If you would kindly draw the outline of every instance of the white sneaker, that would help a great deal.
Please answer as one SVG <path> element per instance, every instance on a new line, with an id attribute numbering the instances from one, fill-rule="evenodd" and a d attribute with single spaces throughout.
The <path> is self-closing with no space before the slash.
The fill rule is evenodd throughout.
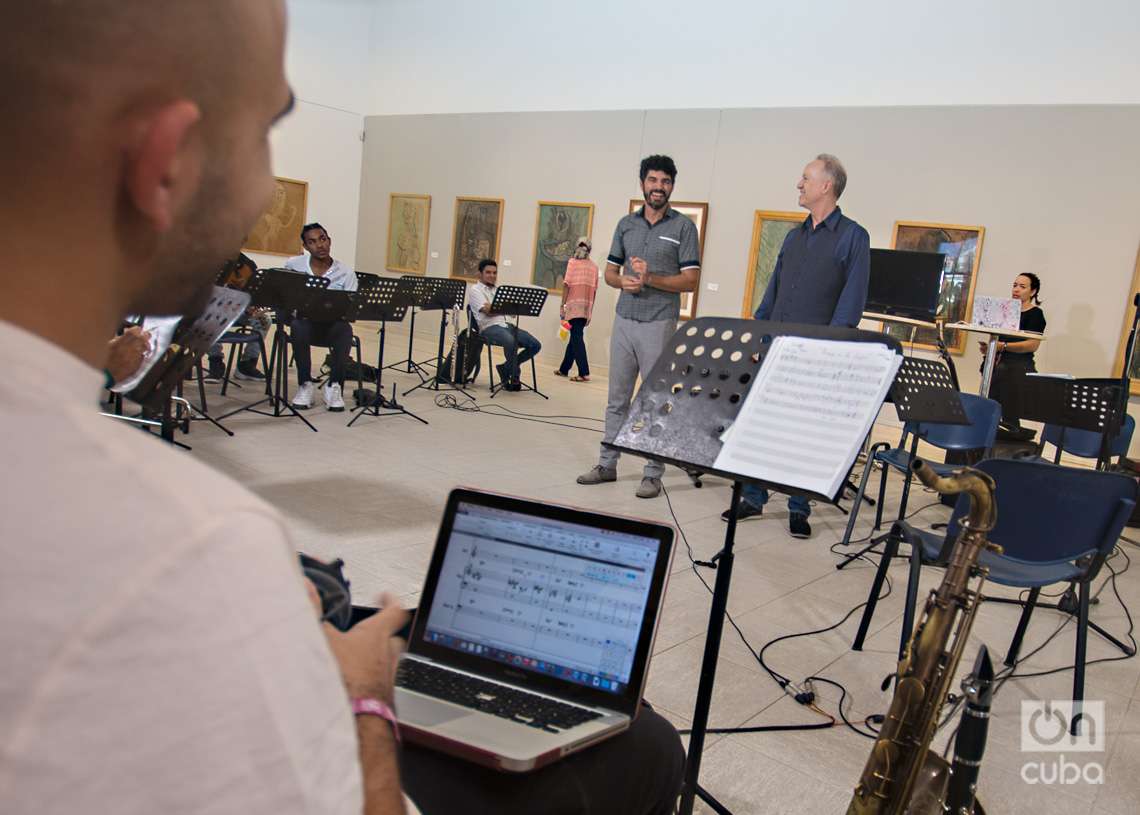
<path id="1" fill-rule="evenodd" d="M 342 385 L 334 383 L 332 384 L 326 384 L 323 389 L 324 400 L 329 411 L 336 412 L 341 412 L 345 410 L 345 406 L 342 395 Z"/>
<path id="2" fill-rule="evenodd" d="M 312 382 L 307 382 L 300 386 L 291 403 L 295 409 L 304 410 L 308 409 L 312 406 L 315 388 Z"/>

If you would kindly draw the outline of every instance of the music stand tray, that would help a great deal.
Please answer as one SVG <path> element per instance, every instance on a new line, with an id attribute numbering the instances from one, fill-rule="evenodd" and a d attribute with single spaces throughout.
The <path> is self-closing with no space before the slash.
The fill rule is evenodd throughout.
<path id="1" fill-rule="evenodd" d="M 515 317 L 515 323 L 508 322 L 517 350 L 517 333 L 519 329 L 519 321 L 522 316 L 533 317 L 539 316 L 549 293 L 546 289 L 530 286 L 501 285 L 496 288 L 491 307 L 491 313 L 501 315 Z M 522 384 L 521 375 L 519 383 L 522 389 L 532 391 L 546 400 L 550 397 L 538 390 L 535 362 L 533 356 L 530 361 L 532 368 L 532 385 Z M 501 381 L 496 385 L 492 383 L 491 396 L 492 400 L 503 388 L 505 383 Z"/>
<path id="2" fill-rule="evenodd" d="M 405 414 L 427 425 L 426 420 L 409 411 L 397 402 L 395 383 L 392 388 L 391 399 L 384 397 L 382 379 L 384 367 L 383 363 L 387 321 L 399 322 L 403 320 L 413 300 L 416 282 L 405 278 L 378 278 L 373 285 L 361 290 L 356 319 L 380 321 L 378 360 L 376 368 L 376 392 L 369 404 L 359 406 L 355 411 L 356 415 L 347 423 L 350 428 L 362 415 L 379 416 Z"/>
<path id="3" fill-rule="evenodd" d="M 679 812 L 690 815 L 697 794 L 720 812 L 724 807 L 697 784 L 732 573 L 734 540 L 743 483 L 755 483 L 780 492 L 803 494 L 834 502 L 847 486 L 841 483 L 835 496 L 823 496 L 797 487 L 769 482 L 715 469 L 714 464 L 722 446 L 720 436 L 736 417 L 774 336 L 792 336 L 882 344 L 901 355 L 901 347 L 897 340 L 881 333 L 834 327 L 780 323 L 736 318 L 702 317 L 687 322 L 676 332 L 638 390 L 627 417 L 610 448 L 687 469 L 697 469 L 733 480 L 732 501 L 723 549 L 715 556 L 716 575 Z"/>
<path id="4" fill-rule="evenodd" d="M 445 336 L 449 311 L 454 311 L 462 308 L 466 292 L 466 281 L 462 279 L 435 277 L 419 278 L 419 284 L 415 290 L 414 306 L 422 311 L 437 310 L 441 311 L 437 353 L 434 365 L 437 374 L 426 378 L 421 371 L 417 370 L 422 381 L 402 394 L 405 396 L 420 388 L 436 391 L 447 390 L 459 391 L 469 398 L 472 398 L 463 388 L 450 382 L 443 381 L 440 376 L 444 353 Z M 409 336 L 409 361 L 411 358 L 412 336 Z M 416 364 L 418 370 L 421 366 Z"/>

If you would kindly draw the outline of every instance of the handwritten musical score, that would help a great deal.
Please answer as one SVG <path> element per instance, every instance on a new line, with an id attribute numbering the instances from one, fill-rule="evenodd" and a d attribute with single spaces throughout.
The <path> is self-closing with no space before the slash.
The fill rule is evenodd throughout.
<path id="1" fill-rule="evenodd" d="M 723 445 L 714 466 L 718 469 L 834 497 L 880 408 L 902 359 L 885 345 L 784 336 L 775 338 L 734 424 L 722 436 Z"/>

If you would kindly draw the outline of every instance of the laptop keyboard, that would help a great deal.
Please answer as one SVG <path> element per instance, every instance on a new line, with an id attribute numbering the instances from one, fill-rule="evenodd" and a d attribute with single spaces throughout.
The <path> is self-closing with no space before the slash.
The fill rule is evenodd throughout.
<path id="1" fill-rule="evenodd" d="M 602 717 L 600 713 L 585 708 L 563 703 L 541 696 L 438 667 L 415 660 L 407 659 L 401 661 L 395 682 L 399 687 L 553 733 L 557 733 L 588 721 Z"/>

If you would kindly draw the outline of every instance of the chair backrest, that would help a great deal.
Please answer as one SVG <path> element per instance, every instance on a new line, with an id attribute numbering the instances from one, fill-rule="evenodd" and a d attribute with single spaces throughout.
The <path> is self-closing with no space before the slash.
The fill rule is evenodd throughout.
<path id="1" fill-rule="evenodd" d="M 987 459 L 975 466 L 995 479 L 996 486 L 997 524 L 987 537 L 1004 548 L 1003 555 L 1024 561 L 1045 563 L 1073 560 L 1085 554 L 1095 554 L 1089 577 L 1094 576 L 1104 558 L 1110 553 L 1135 505 L 1138 490 L 1135 480 L 1124 475 L 1082 468 L 1063 467 L 1046 462 L 1010 459 Z M 947 542 L 957 537 L 959 519 L 966 516 L 969 498 L 962 496 L 957 503 L 948 527 Z"/>
<path id="2" fill-rule="evenodd" d="M 1063 428 L 1059 425 L 1045 424 L 1042 433 L 1042 444 L 1047 443 L 1054 445 L 1058 450 L 1078 457 L 1089 458 L 1099 458 L 1101 450 L 1102 434 L 1091 431 L 1071 428 Z M 1127 454 L 1135 428 L 1135 421 L 1132 416 L 1126 414 L 1117 435 L 1110 442 L 1109 455 L 1114 457 Z"/>
<path id="3" fill-rule="evenodd" d="M 905 447 L 905 438 L 909 434 L 917 431 L 922 440 L 939 448 L 956 450 L 975 449 L 989 449 L 993 446 L 1001 413 L 1001 404 L 993 400 L 966 393 L 959 393 L 963 408 L 970 422 L 968 425 L 954 425 L 934 423 L 909 423 L 904 427 L 903 443 L 899 445 Z"/>

